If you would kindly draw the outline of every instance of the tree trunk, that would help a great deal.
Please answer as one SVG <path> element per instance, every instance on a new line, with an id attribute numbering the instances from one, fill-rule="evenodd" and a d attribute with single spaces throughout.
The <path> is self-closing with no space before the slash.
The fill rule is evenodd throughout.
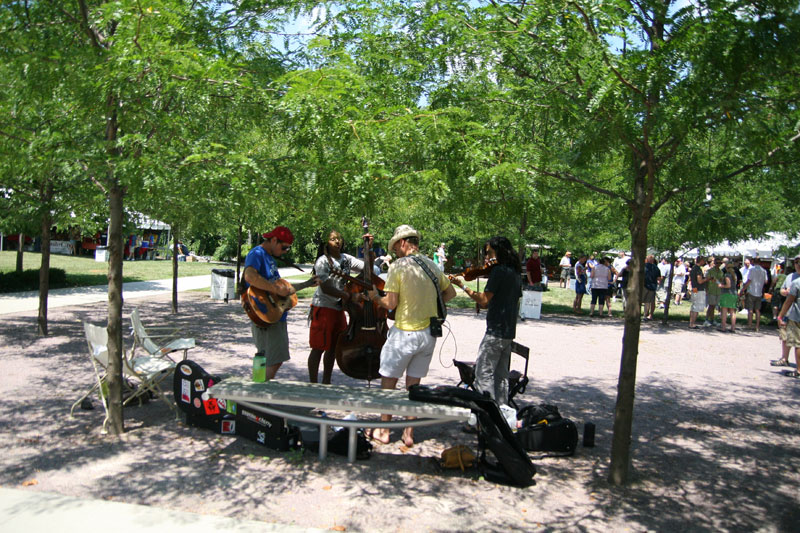
<path id="1" fill-rule="evenodd" d="M 108 356 L 109 360 L 108 379 L 108 389 L 109 429 L 112 434 L 121 435 L 124 431 L 124 424 L 122 403 L 123 397 L 123 370 L 122 365 L 124 348 L 122 328 L 123 286 L 123 242 L 122 227 L 124 214 L 123 209 L 124 190 L 115 174 L 112 166 L 108 171 L 108 192 L 110 211 L 107 246 L 109 259 L 108 272 Z M 113 95 L 109 95 L 106 102 L 107 118 L 105 136 L 108 154 L 112 159 L 118 155 L 116 144 L 118 126 L 117 117 L 117 100 Z"/>
<path id="2" fill-rule="evenodd" d="M 636 211 L 631 226 L 632 247 L 631 274 L 626 288 L 627 294 L 625 309 L 625 321 L 620 372 L 619 377 L 613 429 L 609 483 L 616 485 L 626 484 L 630 476 L 631 456 L 631 442 L 637 361 L 640 332 L 641 309 L 640 305 L 644 278 L 644 261 L 647 251 L 647 226 L 649 221 Z"/>
<path id="3" fill-rule="evenodd" d="M 23 254 L 24 238 L 25 236 L 23 232 L 18 234 L 19 239 L 16 260 L 16 272 L 21 273 L 23 270 Z"/>
<path id="4" fill-rule="evenodd" d="M 178 256 L 179 252 L 178 241 L 178 232 L 176 227 L 173 233 L 173 243 L 172 266 L 173 283 L 172 284 L 172 314 L 178 314 Z"/>
<path id="5" fill-rule="evenodd" d="M 42 241 L 41 262 L 39 277 L 39 294 L 38 325 L 38 336 L 47 336 L 48 332 L 48 321 L 47 317 L 48 307 L 49 283 L 50 253 L 50 249 L 52 218 L 49 208 L 49 199 L 45 203 L 45 209 L 42 215 L 41 228 Z"/>
<path id="6" fill-rule="evenodd" d="M 240 293 L 240 279 L 241 259 L 242 239 L 243 229 L 240 223 L 238 227 L 237 238 L 236 268 L 236 295 L 238 296 Z"/>

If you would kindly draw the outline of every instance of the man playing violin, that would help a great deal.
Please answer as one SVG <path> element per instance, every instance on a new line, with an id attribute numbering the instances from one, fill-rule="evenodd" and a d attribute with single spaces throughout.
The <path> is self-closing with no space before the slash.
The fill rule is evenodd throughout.
<path id="1" fill-rule="evenodd" d="M 343 252 L 344 242 L 342 235 L 337 231 L 331 231 L 314 266 L 314 272 L 321 282 L 316 290 L 311 303 L 311 320 L 309 338 L 311 350 L 308 360 L 309 382 L 317 383 L 320 358 L 323 362 L 323 372 L 322 383 L 330 385 L 335 359 L 335 350 L 338 337 L 348 327 L 343 305 L 352 299 L 353 303 L 359 303 L 362 299 L 361 293 L 352 293 L 344 290 L 345 281 L 344 277 L 336 277 L 337 273 L 349 276 L 353 270 L 357 274 L 364 270 L 364 261 Z"/>
<path id="2" fill-rule="evenodd" d="M 475 369 L 475 387 L 480 392 L 487 392 L 500 405 L 508 405 L 508 377 L 512 343 L 515 336 L 519 299 L 522 295 L 520 278 L 521 264 L 508 239 L 502 236 L 497 236 L 490 239 L 484 246 L 484 259 L 486 264 L 497 263 L 491 268 L 484 292 L 476 292 L 465 286 L 463 277 L 453 278 L 453 283 L 463 289 L 469 297 L 477 303 L 479 307 L 488 309 L 486 320 L 486 331 L 479 348 Z"/>
<path id="3" fill-rule="evenodd" d="M 271 232 L 263 234 L 263 242 L 249 251 L 246 259 L 243 277 L 246 285 L 261 289 L 280 297 L 284 298 L 304 288 L 317 285 L 319 281 L 315 275 L 305 282 L 294 284 L 279 284 L 280 275 L 275 259 L 281 257 L 290 249 L 294 239 L 292 232 L 284 226 L 277 226 Z M 275 376 L 282 363 L 290 359 L 287 324 L 287 310 L 276 323 L 259 326 L 253 323 L 251 329 L 256 350 L 256 356 L 264 356 L 266 360 L 266 379 L 270 380 Z"/>
<path id="4" fill-rule="evenodd" d="M 419 233 L 408 224 L 397 227 L 388 245 L 389 251 L 394 252 L 398 258 L 390 267 L 384 289 L 386 295 L 380 298 L 377 290 L 368 291 L 369 298 L 385 309 L 396 309 L 395 321 L 381 350 L 380 362 L 381 388 L 386 389 L 395 389 L 399 379 L 405 373 L 406 388 L 419 383 L 427 374 L 437 339 L 430 333 L 431 317 L 438 316 L 436 287 L 424 268 L 417 261 L 417 257 L 436 278 L 443 303 L 452 299 L 456 294 L 449 280 L 431 260 L 419 253 Z M 390 431 L 384 427 L 373 430 L 372 437 L 385 445 L 390 442 Z M 403 443 L 409 447 L 414 445 L 413 428 L 407 426 L 402 433 Z M 380 420 L 391 421 L 392 415 L 382 414 Z"/>

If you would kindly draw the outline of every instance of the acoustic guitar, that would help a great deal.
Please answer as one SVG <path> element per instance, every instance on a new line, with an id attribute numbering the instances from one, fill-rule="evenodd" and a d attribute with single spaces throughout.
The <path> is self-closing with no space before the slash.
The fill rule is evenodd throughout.
<path id="1" fill-rule="evenodd" d="M 286 311 L 296 306 L 298 301 L 296 293 L 291 294 L 285 297 L 280 297 L 276 295 L 255 287 L 251 285 L 242 296 L 242 306 L 249 318 L 259 327 L 265 327 L 278 321 Z M 279 279 L 274 282 L 282 286 L 291 287 L 290 283 L 283 279 Z"/>

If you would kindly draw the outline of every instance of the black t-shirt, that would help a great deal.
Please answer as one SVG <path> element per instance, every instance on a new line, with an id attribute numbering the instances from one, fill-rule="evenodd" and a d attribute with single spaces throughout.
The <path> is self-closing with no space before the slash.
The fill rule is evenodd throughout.
<path id="1" fill-rule="evenodd" d="M 707 283 L 708 282 L 698 283 L 698 279 L 703 276 L 703 271 L 701 266 L 695 264 L 692 268 L 690 272 L 690 277 L 692 288 L 698 291 L 705 291 Z"/>
<path id="2" fill-rule="evenodd" d="M 521 284 L 520 277 L 509 265 L 497 265 L 491 270 L 485 291 L 494 294 L 488 305 L 487 319 L 487 333 L 505 339 L 511 339 L 515 338 L 518 307 L 518 301 L 521 296 Z"/>
<path id="3" fill-rule="evenodd" d="M 653 263 L 645 263 L 644 284 L 645 288 L 649 290 L 653 291 L 657 290 L 658 286 L 658 279 L 660 276 L 660 272 L 657 266 Z"/>

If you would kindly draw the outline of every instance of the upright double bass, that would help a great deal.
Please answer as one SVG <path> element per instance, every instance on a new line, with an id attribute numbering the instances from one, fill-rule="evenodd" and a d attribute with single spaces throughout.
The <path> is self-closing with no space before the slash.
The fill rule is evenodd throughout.
<path id="1" fill-rule="evenodd" d="M 358 379 L 372 380 L 379 378 L 380 356 L 382 347 L 386 340 L 388 331 L 386 310 L 375 303 L 368 300 L 355 303 L 351 299 L 344 307 L 349 317 L 349 327 L 340 334 L 336 346 L 335 356 L 338 366 L 346 375 Z M 364 269 L 358 278 L 348 280 L 344 290 L 353 293 L 360 293 L 373 286 L 382 291 L 384 283 L 381 278 L 373 276 L 371 250 L 369 238 L 364 238 Z M 366 235 L 369 231 L 367 219 L 362 217 L 362 226 Z"/>

